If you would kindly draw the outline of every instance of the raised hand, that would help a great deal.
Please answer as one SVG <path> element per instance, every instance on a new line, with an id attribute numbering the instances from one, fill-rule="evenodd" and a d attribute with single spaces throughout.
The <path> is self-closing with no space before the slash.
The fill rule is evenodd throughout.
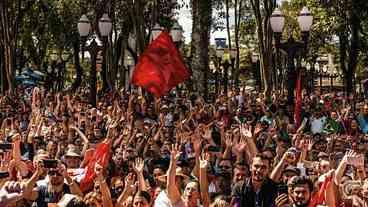
<path id="1" fill-rule="evenodd" d="M 173 144 L 171 150 L 171 154 L 170 158 L 171 162 L 176 163 L 176 162 L 179 158 L 181 153 L 180 150 L 180 145 L 176 144 Z"/>
<path id="2" fill-rule="evenodd" d="M 103 172 L 103 168 L 100 164 L 96 163 L 95 166 L 95 170 L 94 168 L 96 176 L 96 177 L 98 181 L 102 181 L 104 179 Z"/>
<path id="3" fill-rule="evenodd" d="M 11 181 L 7 181 L 3 186 L 0 191 L 0 195 L 2 198 L 0 202 L 0 206 L 6 206 L 14 204 L 23 197 L 23 196 L 25 189 L 25 185 L 20 182 Z"/>
<path id="4" fill-rule="evenodd" d="M 227 136 L 225 140 L 225 143 L 226 147 L 231 148 L 233 145 L 234 144 L 231 136 Z"/>
<path id="5" fill-rule="evenodd" d="M 286 194 L 282 194 L 278 196 L 275 201 L 276 207 L 281 207 L 287 205 L 289 202 L 288 195 Z"/>
<path id="6" fill-rule="evenodd" d="M 249 126 L 246 124 L 242 124 L 240 127 L 240 131 L 241 135 L 245 138 L 252 138 L 253 136 Z"/>
<path id="7" fill-rule="evenodd" d="M 260 123 L 257 123 L 255 127 L 254 134 L 258 134 L 262 131 L 262 127 Z"/>
<path id="8" fill-rule="evenodd" d="M 296 158 L 295 154 L 289 151 L 286 151 L 283 156 L 282 159 L 283 160 L 290 164 L 291 163 L 293 163 L 294 162 Z"/>
<path id="9" fill-rule="evenodd" d="M 315 142 L 316 141 L 311 140 L 313 139 L 308 139 L 307 143 L 307 147 L 308 151 L 312 150 L 313 146 Z"/>
<path id="10" fill-rule="evenodd" d="M 212 135 L 212 129 L 211 131 L 209 127 L 204 127 L 203 134 L 202 132 L 202 137 L 207 140 L 210 140 L 212 137 L 211 133 Z"/>
<path id="11" fill-rule="evenodd" d="M 144 160 L 142 158 L 138 157 L 137 159 L 136 157 L 133 167 L 134 171 L 138 174 L 139 174 L 143 173 L 144 167 Z"/>
<path id="12" fill-rule="evenodd" d="M 129 173 L 125 178 L 125 190 L 129 192 L 134 192 L 136 186 L 135 185 L 135 177 L 133 173 Z"/>
<path id="13" fill-rule="evenodd" d="M 38 177 L 44 174 L 45 174 L 46 170 L 42 161 L 38 161 L 38 163 L 36 165 L 36 171 L 34 172 L 36 175 Z"/>
<path id="14" fill-rule="evenodd" d="M 234 148 L 235 152 L 240 153 L 244 152 L 246 150 L 247 144 L 246 140 L 243 138 L 242 138 L 235 144 Z"/>
<path id="15" fill-rule="evenodd" d="M 209 167 L 209 162 L 210 154 L 208 153 L 203 153 L 201 157 L 200 158 L 200 169 L 207 169 L 208 165 Z"/>

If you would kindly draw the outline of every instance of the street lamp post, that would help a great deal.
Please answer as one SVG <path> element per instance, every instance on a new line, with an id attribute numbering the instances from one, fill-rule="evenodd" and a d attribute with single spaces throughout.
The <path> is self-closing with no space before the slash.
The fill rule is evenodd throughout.
<path id="1" fill-rule="evenodd" d="M 177 20 L 176 20 L 171 28 L 170 32 L 170 36 L 171 36 L 180 54 L 180 50 L 183 38 L 183 29 L 180 24 L 179 24 Z M 178 98 L 179 97 L 181 96 L 181 89 L 180 85 L 182 84 L 179 84 L 176 88 Z"/>
<path id="2" fill-rule="evenodd" d="M 325 64 L 322 68 L 321 73 L 322 71 L 322 82 L 324 77 L 325 77 L 329 78 L 328 77 L 328 68 Z M 327 80 L 328 83 L 328 78 Z"/>
<path id="3" fill-rule="evenodd" d="M 82 15 L 82 16 L 78 23 L 78 31 L 82 40 L 82 53 L 84 53 L 84 49 L 87 49 L 91 57 L 90 81 L 90 103 L 94 106 L 96 106 L 96 99 L 97 91 L 96 86 L 97 78 L 96 71 L 97 55 L 99 51 L 103 51 L 102 79 L 107 82 L 106 65 L 106 51 L 105 47 L 107 44 L 108 37 L 111 31 L 112 27 L 112 23 L 107 14 L 104 14 L 98 23 L 98 29 L 101 35 L 103 40 L 104 46 L 98 45 L 94 36 L 88 47 L 84 48 L 87 38 L 90 34 L 91 29 L 91 25 L 86 15 Z"/>
<path id="4" fill-rule="evenodd" d="M 254 77 L 256 81 L 256 84 L 259 88 L 260 91 L 262 88 L 262 83 L 260 73 L 259 66 L 258 62 L 259 64 L 259 57 L 257 53 L 253 53 L 251 54 L 251 58 L 253 73 Z"/>
<path id="5" fill-rule="evenodd" d="M 237 74 L 235 70 L 235 63 L 237 55 L 237 49 L 235 48 L 231 48 L 233 49 L 230 49 L 231 67 L 231 73 L 232 78 L 231 78 L 233 82 L 232 83 L 233 87 L 234 86 L 238 85 L 236 84 L 239 78 L 240 77 L 236 77 L 236 73 Z"/>
<path id="6" fill-rule="evenodd" d="M 285 21 L 285 18 L 280 10 L 277 7 L 271 16 L 270 21 L 271 27 L 274 33 L 276 52 L 276 57 L 277 61 L 279 62 L 279 51 L 280 49 L 286 52 L 288 57 L 288 63 L 287 61 L 288 66 L 287 70 L 288 78 L 288 102 L 293 104 L 294 100 L 294 95 L 295 81 L 297 76 L 297 72 L 295 68 L 294 60 L 298 55 L 305 56 L 308 43 L 309 32 L 313 22 L 313 17 L 307 8 L 308 7 L 303 7 L 298 18 L 298 22 L 302 33 L 302 41 L 295 41 L 291 34 L 289 38 L 286 42 L 281 42 L 281 38 L 284 25 Z M 279 63 L 278 63 L 278 68 L 281 68 Z"/>
<path id="7" fill-rule="evenodd" d="M 229 51 L 230 50 L 226 49 L 225 48 L 224 53 L 222 60 L 222 64 L 224 69 L 224 75 L 223 79 L 224 85 L 224 94 L 227 94 L 228 89 L 229 75 L 229 68 L 231 65 L 231 57 L 229 53 Z"/>
<path id="8" fill-rule="evenodd" d="M 127 74 L 127 77 L 125 77 L 126 79 L 124 80 L 125 88 L 128 89 L 129 92 L 131 92 L 131 86 L 130 81 L 129 81 L 132 75 L 132 70 L 133 70 L 135 65 L 134 60 L 132 57 L 127 57 L 125 60 L 126 69 L 125 74 Z"/>
<path id="9" fill-rule="evenodd" d="M 215 38 L 216 46 L 216 55 L 219 69 L 222 65 L 223 71 L 223 77 L 224 93 L 226 94 L 228 90 L 228 78 L 229 68 L 232 64 L 231 62 L 232 56 L 236 57 L 236 55 L 235 53 L 231 54 L 231 50 L 230 52 L 226 45 L 226 38 Z"/>

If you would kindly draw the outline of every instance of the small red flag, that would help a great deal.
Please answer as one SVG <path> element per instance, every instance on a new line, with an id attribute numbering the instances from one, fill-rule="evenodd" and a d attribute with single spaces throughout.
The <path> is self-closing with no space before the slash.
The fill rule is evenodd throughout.
<path id="1" fill-rule="evenodd" d="M 140 86 L 144 88 L 148 91 L 155 95 L 156 97 L 160 97 L 165 94 L 169 92 L 172 88 L 183 82 L 190 77 L 191 73 L 186 67 L 171 37 L 168 32 L 164 31 L 154 40 L 153 40 L 140 57 L 139 61 L 133 73 L 131 81 L 134 85 Z"/>
<path id="2" fill-rule="evenodd" d="M 332 184 L 333 181 L 332 180 L 333 176 L 328 176 L 330 177 L 326 177 L 324 181 L 320 186 L 319 190 L 313 195 L 309 204 L 308 207 L 317 207 L 317 206 L 326 202 L 326 191 L 329 185 Z"/>
<path id="3" fill-rule="evenodd" d="M 108 162 L 110 158 L 110 145 L 111 141 L 107 141 L 109 142 L 103 142 L 97 145 L 94 153 L 92 157 L 89 161 L 86 167 L 85 171 L 85 175 L 81 181 L 80 183 L 80 187 L 83 193 L 84 192 L 85 192 L 92 187 L 93 183 L 93 181 L 96 175 L 95 172 L 95 166 L 97 162 L 100 165 L 104 168 L 106 168 L 108 164 Z"/>
<path id="4" fill-rule="evenodd" d="M 302 101 L 302 85 L 301 81 L 302 77 L 301 76 L 301 72 L 299 72 L 298 75 L 296 89 L 296 100 L 295 109 L 294 113 L 295 117 L 296 128 L 299 128 L 301 123 L 301 119 Z"/>

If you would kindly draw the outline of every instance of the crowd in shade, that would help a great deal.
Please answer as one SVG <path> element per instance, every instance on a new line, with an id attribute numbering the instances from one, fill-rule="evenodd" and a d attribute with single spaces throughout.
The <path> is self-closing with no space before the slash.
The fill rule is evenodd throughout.
<path id="1" fill-rule="evenodd" d="M 268 98 L 259 93 L 233 89 L 228 94 L 218 95 L 211 100 L 205 100 L 200 96 L 193 93 L 183 92 L 157 98 L 140 91 L 114 91 L 99 95 L 95 107 L 88 103 L 88 90 L 81 88 L 76 93 L 66 92 L 53 93 L 36 87 L 31 90 L 18 87 L 13 93 L 0 95 L 0 160 L 0 206 L 43 207 L 230 207 L 271 207 L 302 206 L 306 207 L 329 206 L 368 206 L 367 153 L 368 135 L 368 104 L 362 103 L 351 104 L 346 98 L 337 93 L 303 95 L 301 100 L 300 123 L 295 122 L 295 104 L 288 103 L 283 95 L 277 93 Z"/>

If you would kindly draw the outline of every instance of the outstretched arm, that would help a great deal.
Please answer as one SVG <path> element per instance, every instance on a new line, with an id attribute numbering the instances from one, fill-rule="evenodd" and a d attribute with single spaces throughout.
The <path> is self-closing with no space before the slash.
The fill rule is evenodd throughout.
<path id="1" fill-rule="evenodd" d="M 176 163 L 180 155 L 179 146 L 180 145 L 176 144 L 172 146 L 171 153 L 170 165 L 168 171 L 167 181 L 167 185 L 168 197 L 172 205 L 174 205 L 181 201 L 181 195 L 178 187 L 176 184 Z"/>
<path id="2" fill-rule="evenodd" d="M 135 161 L 134 165 L 134 169 L 137 175 L 138 183 L 138 187 L 139 191 L 147 191 L 147 188 L 143 173 L 144 167 L 144 160 L 141 158 L 137 158 Z"/>
<path id="3" fill-rule="evenodd" d="M 203 204 L 203 207 L 209 207 L 210 203 L 210 199 L 208 189 L 209 183 L 208 185 L 207 169 L 209 165 L 209 156 L 211 156 L 207 153 L 203 155 L 200 161 L 200 177 L 199 175 L 200 186 L 201 196 Z"/>

